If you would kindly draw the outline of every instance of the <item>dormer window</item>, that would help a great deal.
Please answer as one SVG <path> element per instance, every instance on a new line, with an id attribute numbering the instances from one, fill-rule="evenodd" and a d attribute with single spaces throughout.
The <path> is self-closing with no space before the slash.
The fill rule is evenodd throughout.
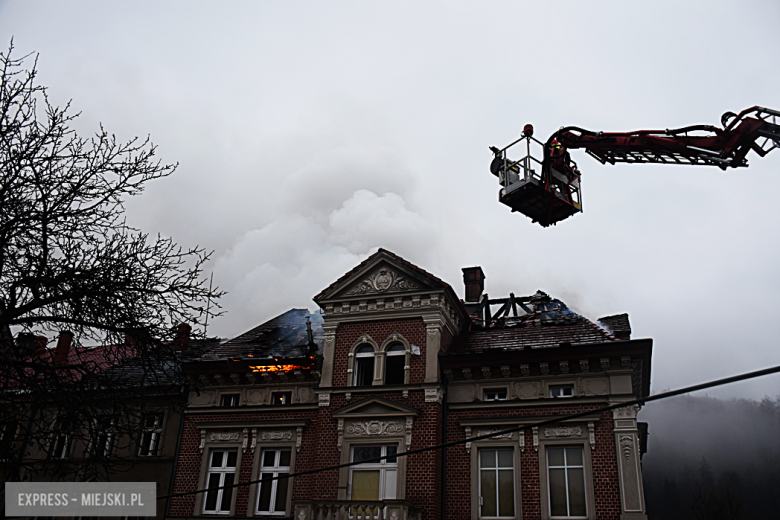
<path id="1" fill-rule="evenodd" d="M 374 348 L 370 345 L 362 345 L 355 353 L 355 357 L 354 386 L 369 386 L 373 385 L 374 373 L 375 353 Z"/>
<path id="2" fill-rule="evenodd" d="M 405 370 L 406 354 L 405 347 L 401 344 L 396 344 L 389 347 L 386 352 L 385 369 L 385 374 L 384 383 L 387 385 L 399 385 L 405 383 Z"/>

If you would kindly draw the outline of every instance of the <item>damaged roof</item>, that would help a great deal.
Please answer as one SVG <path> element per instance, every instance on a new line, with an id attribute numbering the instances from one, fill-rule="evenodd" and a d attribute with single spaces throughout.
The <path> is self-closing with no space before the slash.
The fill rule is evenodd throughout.
<path id="1" fill-rule="evenodd" d="M 524 311 L 517 316 L 506 316 L 489 328 L 465 331 L 456 338 L 445 354 L 451 355 L 501 350 L 517 350 L 534 349 L 614 341 L 619 339 L 605 328 L 572 311 L 560 300 L 553 298 L 541 291 L 523 300 L 528 302 L 523 306 L 531 312 Z M 628 314 L 624 319 L 628 323 Z"/>
<path id="2" fill-rule="evenodd" d="M 310 314 L 307 309 L 292 309 L 210 350 L 198 359 L 203 360 L 247 358 L 267 359 L 294 358 L 309 357 L 312 353 L 309 344 L 307 325 L 307 317 L 311 324 L 313 341 L 317 354 L 322 354 L 323 337 L 322 316 L 317 313 Z"/>

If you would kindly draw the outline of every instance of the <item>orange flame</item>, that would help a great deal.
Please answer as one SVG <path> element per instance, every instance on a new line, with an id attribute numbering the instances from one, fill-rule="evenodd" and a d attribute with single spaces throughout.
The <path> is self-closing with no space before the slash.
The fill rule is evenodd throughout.
<path id="1" fill-rule="evenodd" d="M 307 367 L 296 365 L 268 365 L 266 366 L 248 366 L 254 372 L 287 372 L 292 371 L 298 369 L 306 369 Z"/>

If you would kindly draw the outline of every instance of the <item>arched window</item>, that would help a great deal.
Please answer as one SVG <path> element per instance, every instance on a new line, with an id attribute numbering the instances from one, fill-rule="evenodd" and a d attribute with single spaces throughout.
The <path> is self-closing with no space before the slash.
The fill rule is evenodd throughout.
<path id="1" fill-rule="evenodd" d="M 405 371 L 406 353 L 404 345 L 398 343 L 389 347 L 386 352 L 385 367 L 385 372 L 384 383 L 387 385 L 397 385 L 405 383 Z"/>
<path id="2" fill-rule="evenodd" d="M 366 344 L 359 347 L 355 352 L 354 375 L 354 386 L 369 386 L 373 385 L 374 373 L 375 353 L 374 348 L 370 345 Z"/>

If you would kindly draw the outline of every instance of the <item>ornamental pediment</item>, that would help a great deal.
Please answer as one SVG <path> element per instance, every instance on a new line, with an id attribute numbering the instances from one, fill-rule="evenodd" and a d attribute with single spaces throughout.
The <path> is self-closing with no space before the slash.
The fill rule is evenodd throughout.
<path id="1" fill-rule="evenodd" d="M 414 417 L 420 413 L 418 409 L 376 395 L 372 395 L 355 403 L 349 404 L 335 411 L 332 416 L 337 418 L 338 426 L 337 448 L 340 452 L 345 438 L 366 438 L 401 437 L 405 439 L 406 451 L 411 448 Z"/>
<path id="2" fill-rule="evenodd" d="M 333 412 L 333 416 L 339 418 L 381 417 L 396 416 L 416 416 L 420 412 L 415 408 L 378 396 L 371 396 L 347 405 Z"/>
<path id="3" fill-rule="evenodd" d="M 417 291 L 429 288 L 427 284 L 415 279 L 404 273 L 387 265 L 383 265 L 364 275 L 356 282 L 343 291 L 343 296 L 353 296 L 376 295 L 386 293 L 393 293 Z"/>
<path id="4" fill-rule="evenodd" d="M 402 265 L 394 263 L 389 259 L 379 258 L 376 262 L 372 262 L 346 277 L 322 295 L 319 300 L 349 299 L 372 298 L 382 298 L 386 296 L 429 291 L 437 291 L 443 289 L 443 285 L 431 277 Z"/>

